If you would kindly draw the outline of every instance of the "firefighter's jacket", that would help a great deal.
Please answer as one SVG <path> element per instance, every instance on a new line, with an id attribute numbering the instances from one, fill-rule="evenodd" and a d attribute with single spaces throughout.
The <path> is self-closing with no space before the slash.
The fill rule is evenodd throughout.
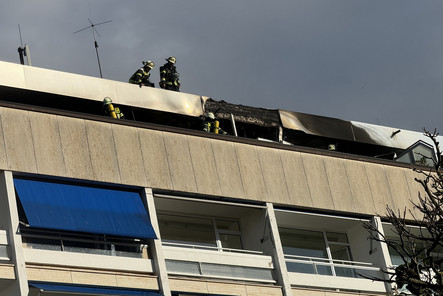
<path id="1" fill-rule="evenodd" d="M 129 82 L 129 83 L 136 84 L 140 85 L 143 84 L 146 86 L 154 87 L 154 82 L 153 84 L 150 80 L 150 73 L 144 70 L 144 68 L 140 68 L 130 77 Z"/>
<path id="2" fill-rule="evenodd" d="M 160 67 L 160 87 L 166 89 L 170 90 L 179 91 L 180 86 L 179 75 L 177 71 L 175 66 L 168 63 L 166 63 L 166 64 Z"/>

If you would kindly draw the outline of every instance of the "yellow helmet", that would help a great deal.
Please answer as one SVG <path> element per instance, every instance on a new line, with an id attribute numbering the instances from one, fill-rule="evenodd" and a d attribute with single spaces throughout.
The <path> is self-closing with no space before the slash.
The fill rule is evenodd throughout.
<path id="1" fill-rule="evenodd" d="M 155 66 L 154 62 L 153 62 L 149 60 L 145 62 L 144 61 L 142 62 L 144 66 L 149 67 L 151 69 L 155 67 Z"/>
<path id="2" fill-rule="evenodd" d="M 176 63 L 176 58 L 172 56 L 166 59 L 166 60 L 171 63 L 174 64 Z"/>

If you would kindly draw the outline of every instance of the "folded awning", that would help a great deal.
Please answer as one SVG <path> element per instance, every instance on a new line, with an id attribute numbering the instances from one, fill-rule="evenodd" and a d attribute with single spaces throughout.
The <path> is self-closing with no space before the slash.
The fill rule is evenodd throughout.
<path id="1" fill-rule="evenodd" d="M 30 226 L 40 228 L 80 232 L 146 239 L 155 239 L 156 235 L 151 224 L 148 214 L 138 192 L 58 183 L 23 179 L 14 179 L 15 188 L 27 218 Z"/>
<path id="2" fill-rule="evenodd" d="M 44 292 L 48 292 L 49 296 L 51 292 L 56 292 L 71 293 L 74 295 L 109 295 L 132 296 L 162 296 L 164 295 L 154 292 L 145 290 L 123 289 L 109 288 L 89 286 L 73 285 L 69 285 L 46 283 L 31 283 L 30 287 L 34 287 L 40 290 L 45 296 Z"/>

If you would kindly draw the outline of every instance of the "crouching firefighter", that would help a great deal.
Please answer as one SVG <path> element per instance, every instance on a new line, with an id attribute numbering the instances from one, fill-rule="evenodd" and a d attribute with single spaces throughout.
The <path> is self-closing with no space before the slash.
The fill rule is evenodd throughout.
<path id="1" fill-rule="evenodd" d="M 150 80 L 150 70 L 155 67 L 155 66 L 154 62 L 148 60 L 148 61 L 144 62 L 143 60 L 143 67 L 139 69 L 130 77 L 129 82 L 129 83 L 134 84 L 138 84 L 141 89 L 142 86 L 155 87 L 154 82 L 153 84 Z"/>
<path id="2" fill-rule="evenodd" d="M 217 134 L 220 134 L 227 135 L 227 132 L 220 128 L 220 124 L 218 120 L 217 120 L 212 112 L 207 112 L 203 117 L 203 125 L 202 127 L 203 131 L 210 132 Z"/>
<path id="3" fill-rule="evenodd" d="M 103 107 L 106 115 L 111 117 L 119 119 L 123 119 L 124 118 L 124 114 L 121 112 L 119 107 L 114 107 L 113 103 L 112 105 L 112 101 L 109 97 L 105 97 L 103 101 Z"/>

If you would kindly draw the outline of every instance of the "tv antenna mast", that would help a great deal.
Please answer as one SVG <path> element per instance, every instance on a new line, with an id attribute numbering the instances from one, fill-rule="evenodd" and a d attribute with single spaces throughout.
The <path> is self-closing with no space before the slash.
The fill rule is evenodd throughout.
<path id="1" fill-rule="evenodd" d="M 22 46 L 18 48 L 19 58 L 20 58 L 20 62 L 23 66 L 25 64 L 24 59 L 24 57 L 26 57 L 28 66 L 32 66 L 31 58 L 30 53 L 30 49 L 28 44 L 23 45 L 22 37 L 21 32 L 20 25 L 19 23 L 18 27 L 21 45 Z"/>
<path id="2" fill-rule="evenodd" d="M 97 34 L 98 37 L 100 37 L 100 35 L 96 28 L 95 29 L 96 26 L 111 22 L 113 20 L 110 20 L 103 22 L 95 24 L 92 22 L 90 18 L 88 18 L 90 25 L 84 28 L 74 32 L 73 34 L 75 34 L 90 28 L 92 29 L 93 36 L 95 49 L 97 58 L 100 75 L 101 78 L 103 78 L 101 67 L 98 50 L 98 43 L 97 43 L 95 35 Z"/>

